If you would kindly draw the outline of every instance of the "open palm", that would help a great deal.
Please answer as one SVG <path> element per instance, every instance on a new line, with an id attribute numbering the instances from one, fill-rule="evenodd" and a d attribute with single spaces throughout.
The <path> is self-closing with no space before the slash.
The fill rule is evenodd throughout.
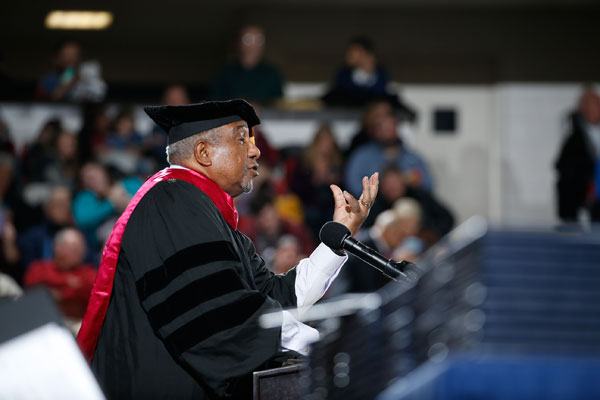
<path id="1" fill-rule="evenodd" d="M 350 231 L 354 235 L 368 216 L 370 208 L 375 200 L 378 190 L 379 183 L 378 176 L 378 171 L 369 178 L 365 176 L 362 180 L 363 191 L 358 200 L 347 191 L 343 191 L 336 185 L 330 185 L 335 201 L 333 220 L 346 226 Z"/>

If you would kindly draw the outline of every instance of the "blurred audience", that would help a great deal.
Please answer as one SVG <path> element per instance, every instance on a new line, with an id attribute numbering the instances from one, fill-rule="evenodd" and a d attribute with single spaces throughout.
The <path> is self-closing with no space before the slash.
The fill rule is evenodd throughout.
<path id="1" fill-rule="evenodd" d="M 276 206 L 276 200 L 270 188 L 264 184 L 253 199 L 250 206 L 252 214 L 240 218 L 239 230 L 252 239 L 257 250 L 268 262 L 272 261 L 280 238 L 284 235 L 290 235 L 298 239 L 302 254 L 310 254 L 316 247 L 315 243 L 309 230 L 304 224 L 294 221 L 282 217 Z"/>
<path id="2" fill-rule="evenodd" d="M 268 104 L 283 96 L 283 79 L 280 71 L 264 59 L 264 53 L 266 37 L 262 28 L 255 25 L 248 25 L 241 29 L 237 43 L 237 59 L 223 68 L 218 75 L 213 85 L 211 97 L 215 100 L 223 100 L 235 98 L 242 98 L 262 104 Z"/>
<path id="3" fill-rule="evenodd" d="M 332 218 L 333 202 L 330 184 L 340 184 L 354 194 L 360 191 L 360 178 L 391 165 L 380 177 L 381 187 L 366 227 L 376 221 L 375 226 L 359 233 L 389 256 L 412 259 L 446 232 L 453 223 L 451 213 L 431 195 L 432 181 L 425 163 L 418 155 L 404 146 L 397 132 L 398 121 L 406 116 L 391 97 L 385 95 L 386 73 L 378 66 L 370 43 L 360 38 L 349 46 L 347 54 L 348 65 L 340 74 L 340 82 L 346 80 L 358 94 L 353 101 L 362 96 L 369 102 L 364 114 L 361 131 L 353 138 L 347 163 L 329 124 L 321 125 L 307 146 L 274 147 L 257 127 L 254 139 L 261 151 L 260 170 L 253 193 L 236 198 L 240 219 L 239 229 L 253 239 L 258 251 L 277 274 L 286 272 L 315 249 L 321 226 Z M 0 197 L 2 204 L 0 215 L 0 283 L 9 282 L 5 275 L 20 285 L 26 272 L 26 284 L 44 281 L 58 285 L 54 292 L 58 299 L 65 299 L 84 286 L 80 280 L 67 276 L 79 273 L 81 264 L 88 263 L 81 271 L 98 266 L 101 250 L 115 222 L 147 176 L 167 166 L 165 153 L 168 135 L 155 125 L 144 135 L 137 131 L 133 111 L 124 107 L 114 116 L 115 107 L 86 101 L 80 106 L 84 123 L 77 135 L 65 129 L 59 118 L 52 118 L 46 121 L 35 140 L 23 146 L 18 159 L 7 128 L 0 120 Z M 265 35 L 259 26 L 247 26 L 240 31 L 236 61 L 224 68 L 214 86 L 214 98 L 243 97 L 254 101 L 257 108 L 281 97 L 283 81 L 279 71 L 264 60 Z M 86 92 L 90 101 L 95 90 L 77 89 L 85 80 L 79 45 L 72 41 L 65 41 L 57 48 L 55 69 L 41 80 L 37 94 L 41 100 L 80 101 Z M 183 85 L 170 85 L 163 92 L 162 104 L 177 106 L 191 102 Z M 373 276 L 353 285 L 352 290 L 370 290 L 384 283 Z M 65 314 L 78 319 L 85 304 L 66 305 Z M 71 252 L 71 261 L 64 261 L 64 252 Z M 96 74 L 90 69 L 88 79 Z"/>
<path id="4" fill-rule="evenodd" d="M 403 143 L 398 134 L 398 119 L 393 113 L 380 113 L 372 123 L 372 140 L 356 148 L 350 155 L 346 165 L 344 177 L 345 186 L 349 192 L 356 196 L 360 195 L 362 188 L 361 181 L 364 176 L 369 176 L 376 171 L 380 171 L 388 165 L 393 164 L 406 176 L 410 185 L 429 191 L 433 190 L 433 180 L 426 162 L 415 152 L 407 148 Z"/>
<path id="5" fill-rule="evenodd" d="M 299 196 L 303 203 L 306 222 L 316 240 L 321 226 L 332 218 L 334 205 L 332 193 L 330 188 L 330 184 L 340 184 L 343 158 L 333 133 L 329 125 L 325 124 L 320 126 L 309 145 L 302 152 L 299 163 L 293 170 L 290 181 L 290 189 Z"/>
<path id="6" fill-rule="evenodd" d="M 36 260 L 30 264 L 24 277 L 24 285 L 28 287 L 36 285 L 42 285 L 48 287 L 59 306 L 64 316 L 73 319 L 82 320 L 96 275 L 96 269 L 91 265 L 83 262 L 86 251 L 84 237 L 79 231 L 73 228 L 68 228 L 60 231 L 56 234 L 54 241 L 54 257 L 50 260 Z"/>
<path id="7" fill-rule="evenodd" d="M 578 221 L 582 212 L 587 213 L 591 221 L 600 221 L 600 97 L 593 87 L 586 87 L 580 98 L 578 108 L 570 117 L 570 130 L 561 147 L 558 159 L 555 165 L 558 175 L 557 187 L 558 207 L 558 214 L 561 220 L 568 222 L 574 222 Z"/>

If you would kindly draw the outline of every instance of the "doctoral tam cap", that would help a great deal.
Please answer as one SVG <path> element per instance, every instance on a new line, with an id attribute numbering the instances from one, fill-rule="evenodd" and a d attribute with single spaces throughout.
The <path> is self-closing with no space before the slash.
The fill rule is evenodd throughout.
<path id="1" fill-rule="evenodd" d="M 233 99 L 235 100 L 206 102 L 201 103 L 176 106 L 145 106 L 144 110 L 150 118 L 164 130 L 168 133 L 168 143 L 172 144 L 178 141 L 202 132 L 235 122 L 243 120 L 247 123 L 249 128 L 259 124 L 260 121 L 253 107 L 247 101 L 240 99 Z"/>

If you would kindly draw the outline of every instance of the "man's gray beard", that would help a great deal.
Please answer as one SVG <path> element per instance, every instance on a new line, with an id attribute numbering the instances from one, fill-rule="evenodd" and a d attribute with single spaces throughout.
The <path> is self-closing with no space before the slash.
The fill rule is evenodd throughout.
<path id="1" fill-rule="evenodd" d="M 250 193 L 253 189 L 253 182 L 254 181 L 250 180 L 247 182 L 242 184 L 241 186 L 243 193 Z"/>

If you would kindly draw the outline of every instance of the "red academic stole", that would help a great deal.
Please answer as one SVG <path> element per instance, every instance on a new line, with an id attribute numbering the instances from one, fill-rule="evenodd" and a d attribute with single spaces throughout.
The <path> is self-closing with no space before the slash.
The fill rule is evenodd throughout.
<path id="1" fill-rule="evenodd" d="M 173 179 L 182 180 L 194 185 L 208 195 L 219 210 L 227 222 L 233 229 L 237 229 L 238 213 L 233 202 L 233 198 L 226 193 L 214 182 L 199 173 L 189 169 L 171 168 L 166 168 L 148 179 L 137 192 L 121 216 L 116 223 L 104 249 L 99 269 L 77 339 L 78 344 L 87 360 L 91 363 L 109 303 L 112 291 L 114 278 L 122 240 L 128 220 L 138 204 L 148 191 L 157 183 L 166 180 Z"/>

